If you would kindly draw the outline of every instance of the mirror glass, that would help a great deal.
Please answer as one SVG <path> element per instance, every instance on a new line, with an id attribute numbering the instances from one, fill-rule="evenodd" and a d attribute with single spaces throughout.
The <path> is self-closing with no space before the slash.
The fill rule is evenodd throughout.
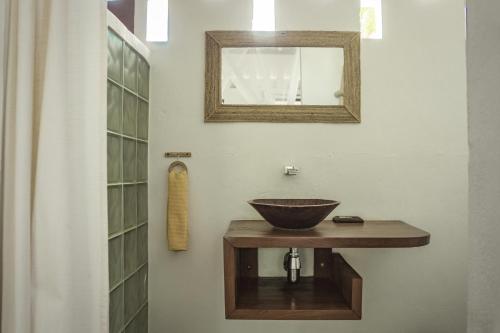
<path id="1" fill-rule="evenodd" d="M 222 60 L 222 70 L 221 90 L 222 104 L 231 105 L 343 105 L 343 86 L 344 52 L 343 48 L 327 47 L 239 47 L 235 48 L 225 47 L 221 50 Z"/>

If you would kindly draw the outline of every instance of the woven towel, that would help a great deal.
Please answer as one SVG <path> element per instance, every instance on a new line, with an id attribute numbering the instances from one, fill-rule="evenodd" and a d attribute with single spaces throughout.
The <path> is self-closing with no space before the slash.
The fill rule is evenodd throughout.
<path id="1" fill-rule="evenodd" d="M 168 191 L 167 214 L 167 229 L 168 249 L 172 251 L 184 251 L 188 249 L 188 174 L 187 169 L 178 170 L 178 168 L 174 168 L 168 172 Z"/>

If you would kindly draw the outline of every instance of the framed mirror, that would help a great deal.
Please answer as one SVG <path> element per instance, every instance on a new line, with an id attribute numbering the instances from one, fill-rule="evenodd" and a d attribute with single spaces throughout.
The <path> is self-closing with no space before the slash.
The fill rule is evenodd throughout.
<path id="1" fill-rule="evenodd" d="M 360 36 L 358 32 L 300 31 L 277 32 L 221 31 L 208 31 L 206 35 L 205 114 L 205 122 L 313 122 L 336 123 L 360 123 Z"/>

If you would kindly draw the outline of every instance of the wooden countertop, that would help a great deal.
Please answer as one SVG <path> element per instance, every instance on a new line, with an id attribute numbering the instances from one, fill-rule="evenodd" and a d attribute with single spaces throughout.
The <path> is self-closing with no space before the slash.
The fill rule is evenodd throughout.
<path id="1" fill-rule="evenodd" d="M 262 220 L 237 220 L 232 221 L 224 237 L 232 246 L 240 248 L 278 248 L 282 247 L 317 248 L 403 248 L 424 246 L 430 243 L 430 233 L 401 221 L 367 221 L 363 224 L 337 224 L 327 219 L 313 229 L 304 231 L 274 229 L 269 223 Z"/>

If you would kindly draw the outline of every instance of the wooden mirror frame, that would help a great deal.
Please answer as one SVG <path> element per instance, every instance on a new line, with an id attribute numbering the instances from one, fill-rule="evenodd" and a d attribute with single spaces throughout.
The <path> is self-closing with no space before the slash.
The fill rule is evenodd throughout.
<path id="1" fill-rule="evenodd" d="M 360 111 L 360 32 L 308 31 L 290 31 L 264 32 L 242 31 L 206 31 L 205 70 L 205 122 L 278 122 L 357 123 L 361 122 Z M 344 48 L 344 105 L 333 105 L 329 106 L 317 105 L 236 105 L 222 104 L 221 91 L 221 71 L 222 63 L 221 50 L 225 47 L 330 47 Z"/>

